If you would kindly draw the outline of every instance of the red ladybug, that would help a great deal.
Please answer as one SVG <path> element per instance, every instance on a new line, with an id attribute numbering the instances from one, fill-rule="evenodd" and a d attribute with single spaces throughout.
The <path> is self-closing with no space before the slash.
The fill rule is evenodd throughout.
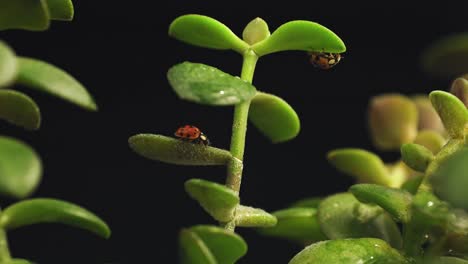
<path id="1" fill-rule="evenodd" d="M 190 125 L 184 125 L 186 126 L 179 127 L 174 134 L 174 135 L 182 140 L 188 141 L 192 143 L 201 144 L 206 145 L 204 146 L 210 145 L 210 142 L 206 135 L 198 128 L 194 126 Z"/>
<path id="2" fill-rule="evenodd" d="M 341 54 L 337 53 L 314 52 L 309 52 L 310 57 L 311 55 L 310 61 L 313 65 L 314 66 L 326 70 L 331 68 L 340 62 L 341 59 L 343 58 Z"/>

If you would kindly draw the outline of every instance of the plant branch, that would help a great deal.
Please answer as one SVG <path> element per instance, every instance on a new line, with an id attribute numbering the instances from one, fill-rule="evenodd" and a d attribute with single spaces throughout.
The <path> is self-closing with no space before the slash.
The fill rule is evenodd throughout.
<path id="1" fill-rule="evenodd" d="M 8 245 L 8 243 L 5 230 L 1 228 L 0 229 L 0 264 L 7 263 L 8 263 L 11 261 L 11 257 Z"/>

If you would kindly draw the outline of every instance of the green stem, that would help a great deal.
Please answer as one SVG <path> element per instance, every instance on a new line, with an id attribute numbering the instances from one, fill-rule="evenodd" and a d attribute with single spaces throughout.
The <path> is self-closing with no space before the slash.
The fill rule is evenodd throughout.
<path id="1" fill-rule="evenodd" d="M 8 243 L 5 230 L 1 228 L 0 229 L 0 264 L 7 263 L 8 263 L 11 261 L 11 257 L 8 245 Z"/>
<path id="2" fill-rule="evenodd" d="M 227 173 L 226 186 L 233 190 L 238 194 L 239 194 L 241 183 L 243 167 L 243 161 L 242 163 L 244 152 L 249 108 L 251 101 L 249 100 L 235 106 L 232 129 L 232 133 L 230 151 L 233 156 L 227 167 Z M 258 56 L 252 50 L 248 50 L 244 53 L 243 60 L 243 64 L 240 78 L 245 81 L 252 83 L 253 77 Z M 233 221 L 226 224 L 225 228 L 233 231 L 235 228 L 235 224 Z"/>

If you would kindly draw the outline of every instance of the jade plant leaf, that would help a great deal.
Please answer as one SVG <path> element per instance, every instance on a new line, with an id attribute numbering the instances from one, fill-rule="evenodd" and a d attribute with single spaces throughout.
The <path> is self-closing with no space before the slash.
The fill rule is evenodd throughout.
<path id="1" fill-rule="evenodd" d="M 401 150 L 402 159 L 405 163 L 407 165 L 411 168 L 417 171 L 421 172 L 425 172 L 425 171 L 429 164 L 435 158 L 432 152 L 424 146 L 416 144 L 409 143 L 402 145 Z"/>
<path id="2" fill-rule="evenodd" d="M 170 68 L 167 74 L 167 77 L 171 86 L 180 98 L 202 104 L 213 105 L 232 105 L 240 103 L 244 101 L 249 100 L 255 96 L 256 90 L 254 86 L 247 82 L 224 72 L 214 67 L 199 63 L 183 62 Z"/>
<path id="3" fill-rule="evenodd" d="M 396 224 L 389 215 L 384 212 L 380 207 L 372 205 L 361 203 L 350 193 L 339 193 L 328 197 L 321 202 L 318 209 L 318 218 L 321 229 L 327 237 L 331 239 L 352 238 L 371 237 L 383 239 L 395 248 L 401 248 L 402 240 L 400 232 Z"/>
<path id="4" fill-rule="evenodd" d="M 236 210 L 236 217 L 235 215 L 236 226 L 243 227 L 271 227 L 277 225 L 277 218 L 273 215 L 272 215 L 261 209 L 247 206 L 239 205 Z"/>
<path id="5" fill-rule="evenodd" d="M 412 216 L 415 222 L 421 229 L 435 227 L 447 228 L 449 222 L 450 210 L 449 205 L 445 202 L 438 199 L 435 195 L 430 192 L 426 191 L 420 191 L 415 195 L 413 197 Z"/>
<path id="6" fill-rule="evenodd" d="M 16 56 L 13 50 L 4 42 L 0 40 L 0 88 L 10 85 L 15 79 L 17 74 L 18 66 Z M 0 9 L 0 13 L 2 12 Z M 1 18 L 1 13 L 0 16 Z"/>
<path id="7" fill-rule="evenodd" d="M 27 260 L 23 259 L 13 259 L 10 264 L 31 264 L 31 262 Z"/>
<path id="8" fill-rule="evenodd" d="M 2 0 L 1 3 L 2 8 L 0 10 L 0 30 L 13 29 L 23 29 L 27 30 L 40 31 L 45 30 L 49 28 L 50 20 L 49 22 L 50 17 L 48 9 L 46 0 L 16 0 L 12 1 L 6 0 Z"/>
<path id="9" fill-rule="evenodd" d="M 216 183 L 200 179 L 191 179 L 185 182 L 185 190 L 193 199 L 197 200 L 204 209 L 215 219 L 221 222 L 226 222 L 231 221 L 234 217 L 234 212 L 236 207 L 239 203 L 239 198 L 236 192 L 223 185 Z"/>
<path id="10" fill-rule="evenodd" d="M 249 120 L 267 137 L 273 142 L 276 143 L 287 141 L 297 136 L 300 130 L 300 121 L 298 115 L 290 105 L 282 99 L 274 95 L 261 92 L 258 92 L 252 100 L 249 112 Z"/>
<path id="11" fill-rule="evenodd" d="M 50 19 L 59 20 L 69 21 L 73 19 L 74 13 L 74 9 L 73 4 L 71 0 L 46 0 L 49 11 L 50 17 Z"/>
<path id="12" fill-rule="evenodd" d="M 370 100 L 368 110 L 368 119 L 371 137 L 375 146 L 381 150 L 387 151 L 390 150 L 395 150 L 399 151 L 402 144 L 407 143 L 411 143 L 417 135 L 418 127 L 418 109 L 413 101 L 405 95 L 389 93 L 376 96 Z"/>
<path id="13" fill-rule="evenodd" d="M 0 194 L 10 197 L 20 199 L 27 197 L 36 189 L 40 181 L 42 173 L 42 168 L 41 161 L 38 155 L 31 147 L 16 139 L 4 136 L 0 136 Z"/>
<path id="14" fill-rule="evenodd" d="M 135 152 L 146 158 L 179 165 L 224 165 L 233 157 L 229 151 L 213 147 L 183 141 L 170 137 L 152 134 L 138 134 L 129 138 L 129 145 Z"/>
<path id="15" fill-rule="evenodd" d="M 79 82 L 73 77 L 61 69 L 45 62 L 30 58 L 18 57 L 19 69 L 17 83 L 55 96 L 79 106 L 87 110 L 96 111 L 97 107 L 92 97 L 81 83 Z"/>
<path id="16" fill-rule="evenodd" d="M 380 206 L 393 216 L 397 221 L 405 223 L 409 221 L 411 217 L 411 207 L 412 197 L 410 193 L 404 190 L 391 188 L 379 185 L 373 184 L 357 184 L 350 187 L 350 191 L 360 202 L 367 203 L 373 203 Z"/>
<path id="17" fill-rule="evenodd" d="M 252 45 L 261 41 L 269 37 L 270 36 L 270 32 L 267 23 L 262 19 L 258 17 L 249 22 L 248 24 L 244 29 L 242 34 L 243 40 L 249 44 L 250 45 Z"/>
<path id="18" fill-rule="evenodd" d="M 434 189 L 434 193 L 441 199 L 450 203 L 454 206 L 468 210 L 468 199 L 466 190 L 466 186 L 468 186 L 468 176 L 467 178 L 468 165 L 467 161 L 468 157 L 468 148 L 465 147 L 455 153 L 443 161 L 433 174 L 429 178 L 430 181 Z"/>
<path id="19" fill-rule="evenodd" d="M 181 251 L 183 264 L 234 264 L 239 259 L 247 253 L 247 245 L 243 239 L 238 235 L 232 232 L 216 226 L 198 225 L 185 229 L 183 229 L 180 234 Z"/>
<path id="20" fill-rule="evenodd" d="M 338 149 L 328 152 L 327 157 L 329 162 L 340 171 L 356 178 L 360 182 L 381 184 L 387 186 L 392 186 L 392 182 L 389 176 L 389 173 L 382 160 L 376 155 L 368 151 L 362 149 L 348 148 Z"/>
<path id="21" fill-rule="evenodd" d="M 372 264 L 376 263 L 381 264 L 409 264 L 410 262 L 403 257 L 398 251 L 394 249 L 385 242 L 379 239 L 371 238 L 363 238 L 359 239 L 344 239 L 324 241 L 313 244 L 307 247 L 295 256 L 288 264 L 322 264 L 329 263 L 352 264 Z"/>
<path id="22" fill-rule="evenodd" d="M 39 108 L 33 100 L 28 96 L 20 92 L 12 90 L 2 89 L 0 91 L 0 118 L 14 124 L 30 130 L 37 130 L 40 126 L 41 120 L 41 116 Z"/>
<path id="23" fill-rule="evenodd" d="M 424 175 L 422 174 L 418 175 L 416 175 L 406 181 L 401 187 L 401 189 L 405 190 L 412 194 L 415 194 L 424 179 Z"/>
<path id="24" fill-rule="evenodd" d="M 242 54 L 250 46 L 242 40 L 231 31 L 227 26 L 216 20 L 210 17 L 196 14 L 190 14 L 188 15 L 184 15 L 177 18 L 172 22 L 169 28 L 169 35 L 179 40 L 195 46 L 198 46 L 207 48 L 225 50 L 230 49 Z"/>
<path id="25" fill-rule="evenodd" d="M 460 33 L 451 35 L 443 37 L 429 45 L 421 54 L 421 63 L 424 70 L 429 73 L 437 76 L 453 78 L 458 75 L 465 74 L 468 68 L 468 33 Z"/>
<path id="26" fill-rule="evenodd" d="M 277 224 L 273 227 L 256 229 L 262 235 L 281 238 L 302 243 L 309 243 L 328 239 L 323 233 L 320 228 L 317 216 L 317 209 L 313 208 L 296 208 L 288 208 L 271 213 L 277 218 Z"/>
<path id="27" fill-rule="evenodd" d="M 433 106 L 438 113 L 449 135 L 453 138 L 459 138 L 463 137 L 464 133 L 465 126 L 468 121 L 468 111 L 466 107 L 463 102 L 454 95 L 447 92 L 441 91 L 434 91 L 430 93 L 430 99 Z"/>
<path id="28" fill-rule="evenodd" d="M 342 53 L 346 51 L 345 43 L 333 32 L 327 28 L 315 22 L 300 20 L 288 22 L 282 25 L 273 32 L 271 36 L 262 41 L 257 43 L 252 46 L 253 51 L 259 56 L 281 51 L 291 50 L 312 51 L 338 53 Z"/>
<path id="29" fill-rule="evenodd" d="M 106 223 L 93 213 L 77 205 L 67 202 L 59 200 L 47 198 L 36 198 L 18 202 L 4 209 L 0 217 L 0 227 L 9 230 L 29 225 L 43 223 L 59 223 L 87 230 L 104 238 L 110 238 L 111 232 Z"/>
<path id="30" fill-rule="evenodd" d="M 322 197 L 308 197 L 310 198 L 305 198 L 297 201 L 292 204 L 291 203 L 291 207 L 295 207 L 310 208 L 317 208 L 319 204 L 323 199 Z"/>
<path id="31" fill-rule="evenodd" d="M 431 151 L 434 155 L 438 153 L 446 143 L 445 139 L 442 135 L 437 132 L 429 130 L 422 130 L 424 131 L 420 131 L 413 142 L 413 143 L 421 145 L 425 147 Z"/>

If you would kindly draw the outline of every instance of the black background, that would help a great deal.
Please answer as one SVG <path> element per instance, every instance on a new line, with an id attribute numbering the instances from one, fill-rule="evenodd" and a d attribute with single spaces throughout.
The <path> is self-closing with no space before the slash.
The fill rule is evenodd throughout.
<path id="1" fill-rule="evenodd" d="M 248 22 L 258 16 L 267 21 L 271 31 L 287 21 L 301 19 L 315 21 L 329 28 L 342 38 L 348 47 L 345 57 L 338 66 L 328 71 L 319 70 L 311 66 L 305 52 L 288 52 L 272 54 L 259 60 L 254 80 L 257 88 L 280 96 L 292 105 L 300 116 L 302 129 L 297 138 L 287 143 L 273 145 L 253 127 L 249 125 L 246 149 L 244 177 L 241 193 L 242 203 L 271 211 L 286 207 L 291 202 L 307 196 L 318 196 L 346 190 L 353 182 L 349 177 L 335 171 L 324 158 L 328 150 L 344 147 L 359 147 L 378 152 L 387 162 L 396 159 L 398 153 L 380 153 L 374 149 L 368 137 L 366 114 L 368 100 L 374 95 L 391 92 L 410 94 L 428 92 L 436 89 L 447 90 L 450 79 L 436 79 L 421 71 L 419 61 L 421 51 L 439 37 L 468 30 L 467 1 L 444 1 L 437 4 L 398 4 L 379 0 L 370 5 L 347 3 L 336 4 L 329 1 L 301 4 L 290 1 L 274 4 L 238 2 L 176 1 L 155 4 L 150 1 L 75 1 L 75 18 L 71 23 L 55 21 L 47 32 L 11 31 L 0 32 L 1 38 L 11 45 L 19 55 L 45 60 L 66 70 L 83 83 L 94 96 L 100 108 L 98 113 L 87 112 L 53 97 L 18 87 L 34 98 L 41 107 L 44 123 L 39 131 L 31 133 L 1 122 L 1 133 L 14 136 L 31 144 L 42 155 L 45 171 L 43 181 L 34 196 L 59 198 L 80 204 L 101 216 L 114 231 L 111 239 L 106 241 L 86 232 L 63 226 L 51 225 L 32 226 L 9 232 L 12 255 L 34 260 L 41 264 L 54 263 L 177 263 L 177 235 L 180 228 L 198 224 L 217 224 L 183 191 L 183 183 L 190 178 L 202 178 L 219 182 L 224 182 L 225 167 L 181 167 L 148 160 L 133 153 L 127 144 L 128 137 L 139 133 L 172 134 L 179 125 L 189 123 L 201 127 L 216 147 L 229 148 L 233 107 L 210 107 L 179 100 L 169 86 L 165 74 L 169 67 L 185 60 L 212 65 L 234 75 L 240 75 L 241 57 L 234 52 L 211 50 L 190 46 L 167 36 L 169 23 L 181 14 L 195 13 L 211 16 L 224 23 L 239 35 Z M 250 229 L 237 228 L 249 245 L 249 252 L 239 263 L 286 263 L 301 248 L 281 240 L 263 238 Z M 6 206 L 13 201 L 3 200 L 2 205 Z"/>

